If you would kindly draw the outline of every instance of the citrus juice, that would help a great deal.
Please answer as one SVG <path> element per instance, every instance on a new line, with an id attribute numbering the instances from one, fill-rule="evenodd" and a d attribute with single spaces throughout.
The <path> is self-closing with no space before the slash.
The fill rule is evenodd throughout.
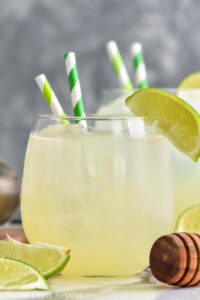
<path id="1" fill-rule="evenodd" d="M 200 179 L 200 162 L 194 162 L 189 158 L 172 146 L 171 147 L 175 178 L 175 184 L 176 206 L 176 221 L 180 214 L 185 210 L 192 206 L 200 203 L 200 183 L 199 185 Z M 200 89 L 178 89 L 173 91 L 173 93 L 177 94 L 186 101 L 200 113 Z"/>
<path id="2" fill-rule="evenodd" d="M 101 131 L 99 125 L 103 121 L 99 120 L 96 124 L 96 130 L 91 130 L 92 126 L 83 132 L 81 125 L 72 124 L 68 125 L 57 124 L 51 125 L 40 131 L 34 131 L 30 136 L 25 161 L 22 191 L 22 214 L 23 226 L 29 242 L 34 243 L 41 241 L 71 248 L 71 259 L 65 271 L 68 276 L 127 276 L 135 274 L 148 266 L 149 252 L 153 242 L 161 235 L 169 232 L 173 229 L 174 215 L 174 195 L 170 155 L 167 140 L 156 134 L 141 137 L 131 136 L 130 132 L 124 128 L 125 121 L 123 121 L 122 132 L 111 132 L 112 125 L 110 129 Z"/>

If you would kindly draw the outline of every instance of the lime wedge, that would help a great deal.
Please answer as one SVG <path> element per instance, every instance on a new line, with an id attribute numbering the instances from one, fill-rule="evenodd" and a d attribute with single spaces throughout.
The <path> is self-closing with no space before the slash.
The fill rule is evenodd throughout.
<path id="1" fill-rule="evenodd" d="M 177 88 L 183 89 L 187 88 L 192 89 L 196 89 L 200 88 L 200 71 L 190 74 L 183 79 L 179 84 Z"/>
<path id="2" fill-rule="evenodd" d="M 137 91 L 130 96 L 126 100 L 126 106 L 129 107 L 135 116 L 147 117 L 151 119 L 145 120 L 151 125 L 155 123 L 161 134 L 166 137 L 173 143 L 175 147 L 195 161 L 197 161 L 200 155 L 200 116 L 196 110 L 186 102 L 180 98 L 176 96 L 161 90 L 156 89 L 146 88 Z"/>
<path id="3" fill-rule="evenodd" d="M 69 252 L 71 251 L 65 248 L 46 244 L 35 245 L 25 244 L 12 239 L 11 240 L 10 236 L 8 241 L 0 241 L 0 257 L 6 257 L 18 260 L 28 264 L 35 268 L 47 279 L 57 274 L 64 269 L 70 257 Z"/>
<path id="4" fill-rule="evenodd" d="M 175 231 L 180 232 L 184 231 L 189 232 L 191 232 L 200 233 L 200 205 L 196 205 L 186 209 L 179 217 L 176 224 Z"/>
<path id="5" fill-rule="evenodd" d="M 9 291 L 14 290 L 37 290 L 35 289 L 43 290 L 47 290 L 50 288 L 49 287 L 45 279 L 36 269 L 31 266 L 20 261 L 15 260 L 8 258 L 0 258 L 0 290 L 5 290 Z"/>
<path id="6" fill-rule="evenodd" d="M 200 99 L 200 71 L 191 74 L 185 77 L 179 84 L 176 91 L 177 96 L 182 98 L 186 100 L 194 106 L 199 112 L 200 105 L 199 107 Z"/>

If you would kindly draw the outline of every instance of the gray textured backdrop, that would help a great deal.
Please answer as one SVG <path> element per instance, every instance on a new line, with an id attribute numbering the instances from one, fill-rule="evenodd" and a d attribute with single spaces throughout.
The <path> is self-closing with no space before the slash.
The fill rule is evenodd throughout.
<path id="1" fill-rule="evenodd" d="M 39 113 L 45 113 L 49 110 L 34 81 L 34 77 L 41 72 L 46 73 L 66 111 L 72 112 L 65 72 L 63 56 L 66 51 L 72 50 L 76 52 L 86 111 L 94 112 L 98 106 L 102 89 L 114 87 L 118 84 L 104 49 L 104 43 L 111 39 L 116 39 L 131 74 L 132 66 L 129 53 L 129 44 L 134 41 L 142 41 L 148 72 L 150 86 L 176 86 L 183 76 L 200 68 L 200 42 L 199 23 L 200 1 L 196 0 L 102 0 L 19 0 L 0 0 L 0 133 L 1 137 L 0 148 L 0 158 L 10 163 L 21 177 L 22 173 L 25 150 L 29 132 L 32 126 L 33 116 Z"/>

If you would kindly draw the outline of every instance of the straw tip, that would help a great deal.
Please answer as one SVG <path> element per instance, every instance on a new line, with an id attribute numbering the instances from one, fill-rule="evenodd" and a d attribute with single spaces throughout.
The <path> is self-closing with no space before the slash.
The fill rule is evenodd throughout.
<path id="1" fill-rule="evenodd" d="M 75 52 L 69 51 L 71 52 L 66 52 L 64 55 L 64 59 L 65 59 L 70 55 L 71 55 L 75 56 Z"/>
<path id="2" fill-rule="evenodd" d="M 43 78 L 45 78 L 46 77 L 44 73 L 42 73 L 40 74 L 35 77 L 35 81 L 37 82 Z"/>
<path id="3" fill-rule="evenodd" d="M 105 44 L 106 48 L 112 47 L 117 45 L 116 41 L 112 40 L 109 41 Z"/>
<path id="4" fill-rule="evenodd" d="M 132 54 L 137 54 L 137 53 L 142 51 L 142 44 L 139 42 L 134 42 L 136 43 L 132 43 L 130 47 Z"/>

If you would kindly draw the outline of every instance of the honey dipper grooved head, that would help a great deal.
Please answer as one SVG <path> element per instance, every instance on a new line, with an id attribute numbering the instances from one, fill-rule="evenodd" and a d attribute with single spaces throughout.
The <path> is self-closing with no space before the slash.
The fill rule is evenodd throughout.
<path id="1" fill-rule="evenodd" d="M 152 273 L 159 281 L 170 284 L 174 284 L 180 280 L 184 274 L 187 263 L 187 254 L 186 249 L 183 242 L 181 238 L 174 234 L 171 234 L 160 237 L 153 245 L 150 254 L 150 265 Z"/>
<path id="2" fill-rule="evenodd" d="M 197 256 L 197 266 L 192 279 L 187 285 L 188 286 L 193 286 L 198 284 L 200 280 L 200 241 L 199 234 L 191 233 L 188 232 L 187 235 L 190 236 L 190 237 L 193 241 L 195 245 Z"/>
<path id="3" fill-rule="evenodd" d="M 153 245 L 150 254 L 150 264 L 151 270 L 153 274 L 158 280 L 168 284 L 179 286 L 193 286 L 199 284 L 200 280 L 200 238 L 198 234 L 186 232 L 177 233 L 166 235 L 159 238 Z"/>
<path id="4" fill-rule="evenodd" d="M 181 238 L 183 242 L 186 249 L 187 255 L 187 262 L 186 266 L 185 271 L 180 281 L 179 281 L 174 285 L 182 286 L 186 286 L 189 282 L 193 280 L 198 264 L 198 257 L 195 243 L 191 236 L 190 236 L 186 233 L 180 232 L 182 233 L 177 233 L 176 235 Z"/>

